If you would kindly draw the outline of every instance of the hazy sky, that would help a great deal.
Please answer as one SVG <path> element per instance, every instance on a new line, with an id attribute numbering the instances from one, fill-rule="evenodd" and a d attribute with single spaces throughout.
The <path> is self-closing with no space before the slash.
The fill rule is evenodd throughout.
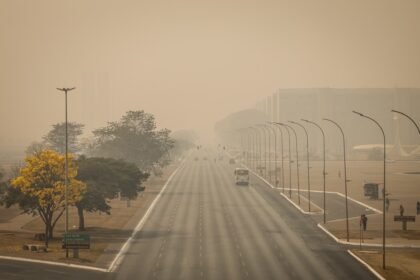
<path id="1" fill-rule="evenodd" d="M 212 130 L 214 122 L 232 112 L 253 106 L 257 100 L 274 92 L 277 88 L 316 87 L 420 87 L 420 1 L 416 0 L 292 0 L 288 1 L 168 0 L 133 1 L 113 0 L 0 0 L 0 127 L 2 134 L 0 145 L 26 144 L 33 140 L 37 140 L 49 130 L 51 124 L 64 120 L 64 96 L 54 88 L 76 86 L 77 90 L 69 95 L 70 120 L 85 123 L 88 131 L 117 119 L 128 110 L 142 109 L 155 115 L 159 126 L 175 130 L 197 128 L 202 131 Z"/>

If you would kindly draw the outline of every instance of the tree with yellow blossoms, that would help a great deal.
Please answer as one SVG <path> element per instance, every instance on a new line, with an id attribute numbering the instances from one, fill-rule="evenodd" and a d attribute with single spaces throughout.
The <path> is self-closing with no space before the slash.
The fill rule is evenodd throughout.
<path id="1" fill-rule="evenodd" d="M 45 225 L 46 246 L 48 246 L 48 240 L 53 237 L 53 231 L 56 224 L 65 211 L 65 156 L 54 151 L 50 150 L 43 150 L 29 156 L 25 160 L 26 164 L 21 168 L 18 176 L 12 180 L 8 194 L 7 192 L 6 206 L 17 204 L 27 213 L 38 214 L 41 218 Z M 75 179 L 77 172 L 77 167 L 71 155 L 69 155 L 68 177 L 69 181 L 68 186 L 68 205 L 73 205 L 81 200 L 86 190 L 86 185 L 82 182 Z"/>

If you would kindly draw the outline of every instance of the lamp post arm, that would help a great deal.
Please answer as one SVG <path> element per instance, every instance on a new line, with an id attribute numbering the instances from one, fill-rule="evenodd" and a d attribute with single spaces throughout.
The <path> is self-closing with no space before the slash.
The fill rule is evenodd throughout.
<path id="1" fill-rule="evenodd" d="M 384 152 L 383 165 L 383 244 L 382 248 L 383 252 L 383 261 L 382 265 L 383 269 L 386 269 L 386 239 L 385 235 L 386 229 L 386 217 L 385 219 L 386 213 L 386 207 L 385 203 L 386 199 L 385 200 L 386 192 L 386 139 L 384 131 L 381 125 L 374 119 L 359 112 L 353 110 L 352 112 L 360 116 L 368 119 L 375 123 L 380 129 L 383 135 L 384 144 L 383 147 Z"/>
<path id="2" fill-rule="evenodd" d="M 391 110 L 391 112 L 397 113 L 402 115 L 408 118 L 416 127 L 420 135 L 420 129 L 416 122 L 411 117 L 404 113 L 396 110 Z"/>

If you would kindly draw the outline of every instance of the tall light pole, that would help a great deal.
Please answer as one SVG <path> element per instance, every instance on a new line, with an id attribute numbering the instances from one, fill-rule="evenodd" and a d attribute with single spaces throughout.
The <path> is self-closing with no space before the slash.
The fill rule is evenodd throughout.
<path id="1" fill-rule="evenodd" d="M 277 189 L 278 185 L 277 166 L 277 141 L 276 130 L 268 124 L 271 124 L 268 122 L 266 127 L 273 132 L 274 138 L 274 161 L 275 179 L 275 186 Z M 271 180 L 271 173 L 270 175 L 270 182 Z"/>
<path id="2" fill-rule="evenodd" d="M 289 198 L 291 198 L 291 192 L 292 194 L 291 188 L 292 182 L 291 175 L 292 171 L 291 156 L 291 141 L 290 132 L 287 126 L 286 126 L 282 123 L 278 123 L 276 122 L 275 124 L 279 125 L 285 128 L 287 132 L 288 136 L 288 140 L 289 154 L 288 153 L 289 159 Z"/>
<path id="3" fill-rule="evenodd" d="M 343 151 L 344 171 L 344 176 L 345 196 L 345 201 L 346 221 L 346 226 L 347 242 L 349 242 L 349 223 L 348 204 L 348 192 L 347 185 L 348 179 L 347 181 L 346 161 L 346 146 L 344 133 L 340 125 L 334 121 L 330 119 L 326 118 L 322 119 L 324 120 L 332 123 L 337 127 L 338 127 L 341 133 L 343 142 Z"/>
<path id="4" fill-rule="evenodd" d="M 299 165 L 298 145 L 298 143 L 297 134 L 295 130 L 292 126 L 285 124 L 284 125 L 291 129 L 295 137 L 295 141 L 296 147 L 295 152 L 296 150 L 296 158 L 297 176 L 297 181 L 298 203 L 300 206 L 300 188 Z"/>
<path id="5" fill-rule="evenodd" d="M 64 92 L 65 96 L 65 234 L 69 233 L 68 232 L 68 222 L 69 218 L 68 211 L 68 120 L 67 93 L 70 91 L 75 89 L 75 87 L 71 88 L 57 88 L 57 90 L 62 91 Z M 68 250 L 66 247 L 66 258 L 68 258 Z"/>
<path id="6" fill-rule="evenodd" d="M 383 183 L 384 187 L 383 188 L 383 247 L 383 262 L 382 266 L 384 270 L 386 267 L 386 263 L 385 259 L 386 253 L 385 243 L 386 243 L 385 233 L 386 229 L 386 218 L 385 220 L 386 214 L 386 198 L 385 200 L 386 192 L 386 139 L 384 131 L 381 125 L 374 119 L 368 116 L 356 111 L 351 111 L 354 113 L 360 116 L 368 119 L 374 122 L 380 129 L 383 135 L 383 142 L 384 140 L 383 151 L 384 155 L 383 160 Z"/>
<path id="7" fill-rule="evenodd" d="M 409 119 L 416 127 L 419 134 L 420 134 L 420 129 L 416 122 L 415 122 L 413 118 L 412 118 L 406 114 L 402 112 L 394 110 L 391 110 L 391 112 L 397 113 L 402 115 Z"/>
<path id="8" fill-rule="evenodd" d="M 263 124 L 258 124 L 257 127 L 262 129 L 264 137 L 264 165 L 265 173 L 264 171 L 265 179 L 267 176 L 267 137 L 265 128 Z"/>
<path id="9" fill-rule="evenodd" d="M 308 211 L 311 212 L 311 203 L 310 184 L 310 175 L 309 156 L 309 139 L 308 134 L 306 129 L 303 125 L 299 123 L 294 121 L 291 121 L 289 122 L 299 126 L 304 130 L 306 137 L 307 155 L 307 176 L 308 194 Z"/>
<path id="10" fill-rule="evenodd" d="M 321 126 L 316 123 L 315 122 L 304 119 L 301 119 L 301 120 L 314 125 L 319 128 L 322 134 L 323 144 L 323 209 L 323 219 L 324 225 L 326 222 L 326 180 L 325 161 L 325 134 Z"/>
<path id="11" fill-rule="evenodd" d="M 280 125 L 278 125 L 276 126 L 276 123 L 272 122 L 270 122 L 270 124 L 275 125 L 279 130 L 281 137 L 281 160 L 282 178 L 282 189 L 284 194 L 285 189 L 284 188 L 284 158 L 283 135 L 282 130 Z"/>
<path id="12" fill-rule="evenodd" d="M 248 128 L 255 132 L 255 138 L 253 151 L 254 157 L 254 169 L 258 174 L 257 166 L 258 168 L 258 161 L 257 161 L 259 157 L 257 156 L 258 150 L 258 142 L 259 132 L 257 128 L 251 126 L 251 127 Z"/>

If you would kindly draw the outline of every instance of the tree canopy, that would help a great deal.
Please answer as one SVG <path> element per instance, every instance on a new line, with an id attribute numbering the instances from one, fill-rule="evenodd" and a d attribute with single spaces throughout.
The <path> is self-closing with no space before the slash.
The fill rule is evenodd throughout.
<path id="1" fill-rule="evenodd" d="M 110 214 L 111 207 L 108 200 L 116 197 L 119 192 L 125 197 L 132 199 L 136 197 L 138 188 L 148 177 L 148 174 L 141 172 L 135 164 L 126 162 L 122 160 L 117 160 L 110 158 L 89 158 L 81 157 L 77 160 L 79 171 L 76 178 L 86 183 L 87 187 L 86 192 L 81 200 L 76 203 L 79 215 L 79 229 L 84 231 L 84 220 L 83 211 L 94 212 L 98 211 Z"/>
<path id="2" fill-rule="evenodd" d="M 169 158 L 169 150 L 174 146 L 174 140 L 169 137 L 170 130 L 166 129 L 157 130 L 156 127 L 154 116 L 141 110 L 142 111 L 129 111 L 122 117 L 120 121 L 115 122 L 111 122 L 105 127 L 93 131 L 96 140 L 95 153 L 96 156 L 109 157 L 121 159 L 134 163 L 143 170 L 150 171 L 155 165 L 162 166 L 168 164 Z"/>
<path id="3" fill-rule="evenodd" d="M 65 153 L 65 122 L 52 125 L 53 128 L 43 137 L 44 143 L 48 148 L 56 151 L 62 154 Z M 79 136 L 83 134 L 84 125 L 79 123 L 72 122 L 68 122 L 68 153 L 76 153 L 80 151 Z"/>
<path id="4" fill-rule="evenodd" d="M 65 210 L 65 156 L 51 150 L 44 150 L 36 154 L 27 156 L 25 160 L 25 166 L 21 168 L 18 176 L 11 181 L 11 185 L 7 190 L 3 200 L 7 207 L 18 204 L 25 213 L 39 214 L 45 225 L 46 241 L 46 245 L 48 245 L 48 239 L 52 238 L 54 226 Z M 81 199 L 86 189 L 85 183 L 75 179 L 77 172 L 77 168 L 72 156 L 69 156 L 68 177 L 69 181 L 68 186 L 67 197 L 68 205 L 73 205 Z"/>

